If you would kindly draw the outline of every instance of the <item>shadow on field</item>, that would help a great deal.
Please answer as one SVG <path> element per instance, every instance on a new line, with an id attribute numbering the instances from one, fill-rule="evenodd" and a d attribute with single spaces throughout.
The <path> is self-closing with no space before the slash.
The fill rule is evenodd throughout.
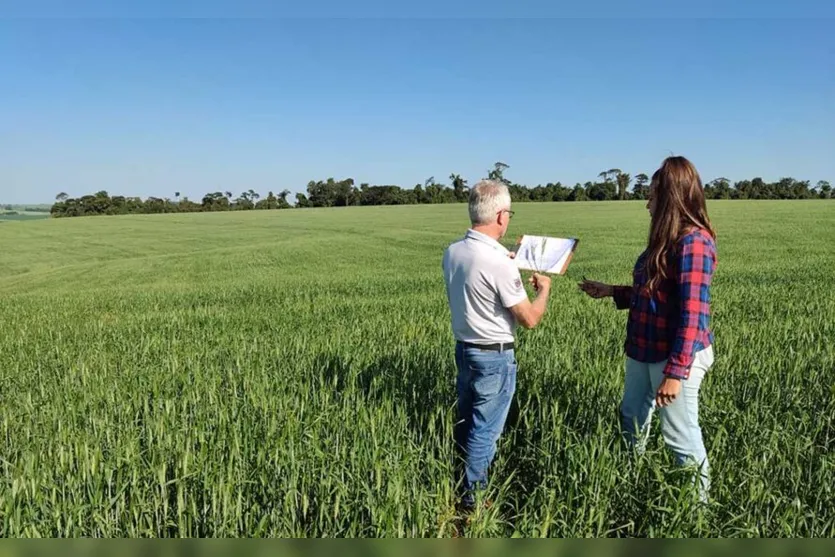
<path id="1" fill-rule="evenodd" d="M 559 466 L 566 465 L 565 469 L 543 468 L 541 454 L 545 446 L 558 453 L 602 437 L 607 443 L 616 444 L 621 436 L 617 404 L 612 404 L 621 394 L 612 390 L 613 384 L 604 380 L 578 381 L 577 375 L 555 372 L 543 376 L 534 369 L 520 367 L 517 386 L 504 431 L 500 439 L 497 456 L 504 462 L 501 477 L 514 476 L 512 491 L 524 497 L 543 484 L 547 476 L 567 477 L 573 472 L 567 466 L 571 459 L 555 455 L 549 460 Z M 316 367 L 328 387 L 337 391 L 343 396 L 354 397 L 363 404 L 393 408 L 395 413 L 405 415 L 411 437 L 431 451 L 443 451 L 443 447 L 452 448 L 456 405 L 455 381 L 457 372 L 452 358 L 445 358 L 437 353 L 401 349 L 381 356 L 366 365 L 358 365 L 338 355 L 322 354 L 317 358 Z"/>
<path id="2" fill-rule="evenodd" d="M 455 399 L 454 387 L 455 371 L 450 362 L 431 354 L 417 352 L 395 352 L 383 355 L 365 366 L 353 365 L 340 357 L 332 355 L 322 355 L 317 358 L 317 366 L 324 380 L 341 393 L 348 395 L 353 392 L 362 397 L 367 403 L 392 406 L 396 412 L 405 414 L 412 434 L 418 439 L 443 429 L 446 412 L 454 409 Z"/>
<path id="3" fill-rule="evenodd" d="M 557 453 L 570 450 L 578 444 L 592 444 L 601 440 L 613 447 L 621 441 L 619 406 L 614 400 L 619 400 L 620 392 L 612 392 L 612 385 L 605 381 L 578 381 L 576 376 L 558 371 L 543 377 L 534 369 L 520 367 L 516 391 L 499 448 L 505 455 L 505 475 L 514 475 L 514 490 L 526 494 L 543 483 L 547 476 L 567 477 L 572 472 L 568 469 L 543 469 L 541 452 L 545 446 Z M 553 453 L 550 460 L 560 465 L 569 463 L 570 459 Z"/>

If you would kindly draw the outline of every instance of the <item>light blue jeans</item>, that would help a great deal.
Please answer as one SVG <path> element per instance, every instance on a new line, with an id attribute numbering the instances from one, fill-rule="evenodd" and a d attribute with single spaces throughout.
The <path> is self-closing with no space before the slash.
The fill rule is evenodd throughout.
<path id="1" fill-rule="evenodd" d="M 702 500 L 706 502 L 710 484 L 708 459 L 699 422 L 699 393 L 702 380 L 714 361 L 713 347 L 711 346 L 696 354 L 689 378 L 681 381 L 681 392 L 671 404 L 658 410 L 660 418 L 662 435 L 666 444 L 673 452 L 679 465 L 697 465 L 700 470 L 699 494 Z M 621 406 L 621 417 L 624 434 L 627 441 L 641 453 L 645 451 L 655 404 L 655 395 L 664 377 L 663 372 L 666 362 L 646 363 L 627 358 L 626 367 L 625 389 Z"/>
<path id="2" fill-rule="evenodd" d="M 496 453 L 497 443 L 505 424 L 516 387 L 517 363 L 513 349 L 499 352 L 467 347 L 458 342 L 456 348 L 458 415 L 454 432 L 456 445 L 463 462 L 464 469 L 462 502 L 466 505 L 474 504 L 474 491 L 486 486 L 488 478 L 488 469 Z"/>

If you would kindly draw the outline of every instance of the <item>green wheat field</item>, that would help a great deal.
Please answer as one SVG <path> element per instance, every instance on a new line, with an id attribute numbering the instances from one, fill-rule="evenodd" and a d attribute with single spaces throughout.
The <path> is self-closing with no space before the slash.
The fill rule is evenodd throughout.
<path id="1" fill-rule="evenodd" d="M 655 425 L 649 453 L 637 458 L 620 443 L 617 412 L 623 384 L 625 314 L 576 290 L 581 277 L 628 284 L 633 263 L 645 242 L 648 218 L 643 202 L 518 204 L 506 243 L 521 233 L 579 237 L 579 248 L 566 276 L 556 277 L 548 313 L 540 329 L 519 332 L 517 398 L 491 471 L 491 505 L 463 525 L 456 518 L 452 431 L 455 409 L 453 345 L 441 271 L 442 251 L 468 228 L 466 205 L 356 208 L 36 220 L 0 224 L 0 471 L 0 536 L 835 536 L 835 204 L 826 201 L 712 202 L 708 206 L 718 232 L 719 261 L 713 289 L 716 362 L 703 385 L 702 419 L 714 477 L 709 508 L 696 507 L 686 474 L 675 468 Z"/>

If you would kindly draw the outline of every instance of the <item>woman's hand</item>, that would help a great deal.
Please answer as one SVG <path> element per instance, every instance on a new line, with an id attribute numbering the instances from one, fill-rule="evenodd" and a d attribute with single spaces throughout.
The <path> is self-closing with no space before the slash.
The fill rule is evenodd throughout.
<path id="1" fill-rule="evenodd" d="M 614 286 L 595 281 L 590 281 L 585 279 L 582 283 L 578 284 L 579 289 L 581 290 L 591 297 L 598 299 L 613 296 L 614 290 Z"/>
<path id="2" fill-rule="evenodd" d="M 656 394 L 656 404 L 659 408 L 663 408 L 671 404 L 676 399 L 680 392 L 681 388 L 681 380 L 670 377 L 665 377 L 660 385 Z"/>

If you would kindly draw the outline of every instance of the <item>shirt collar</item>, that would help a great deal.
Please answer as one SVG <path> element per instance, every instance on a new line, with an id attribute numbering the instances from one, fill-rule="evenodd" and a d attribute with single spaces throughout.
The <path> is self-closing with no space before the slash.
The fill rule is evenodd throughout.
<path id="1" fill-rule="evenodd" d="M 510 252 L 506 248 L 497 241 L 489 236 L 480 232 L 476 231 L 472 229 L 469 229 L 466 234 L 465 238 L 470 239 L 476 241 L 482 242 L 499 251 L 504 254 L 508 254 Z"/>

